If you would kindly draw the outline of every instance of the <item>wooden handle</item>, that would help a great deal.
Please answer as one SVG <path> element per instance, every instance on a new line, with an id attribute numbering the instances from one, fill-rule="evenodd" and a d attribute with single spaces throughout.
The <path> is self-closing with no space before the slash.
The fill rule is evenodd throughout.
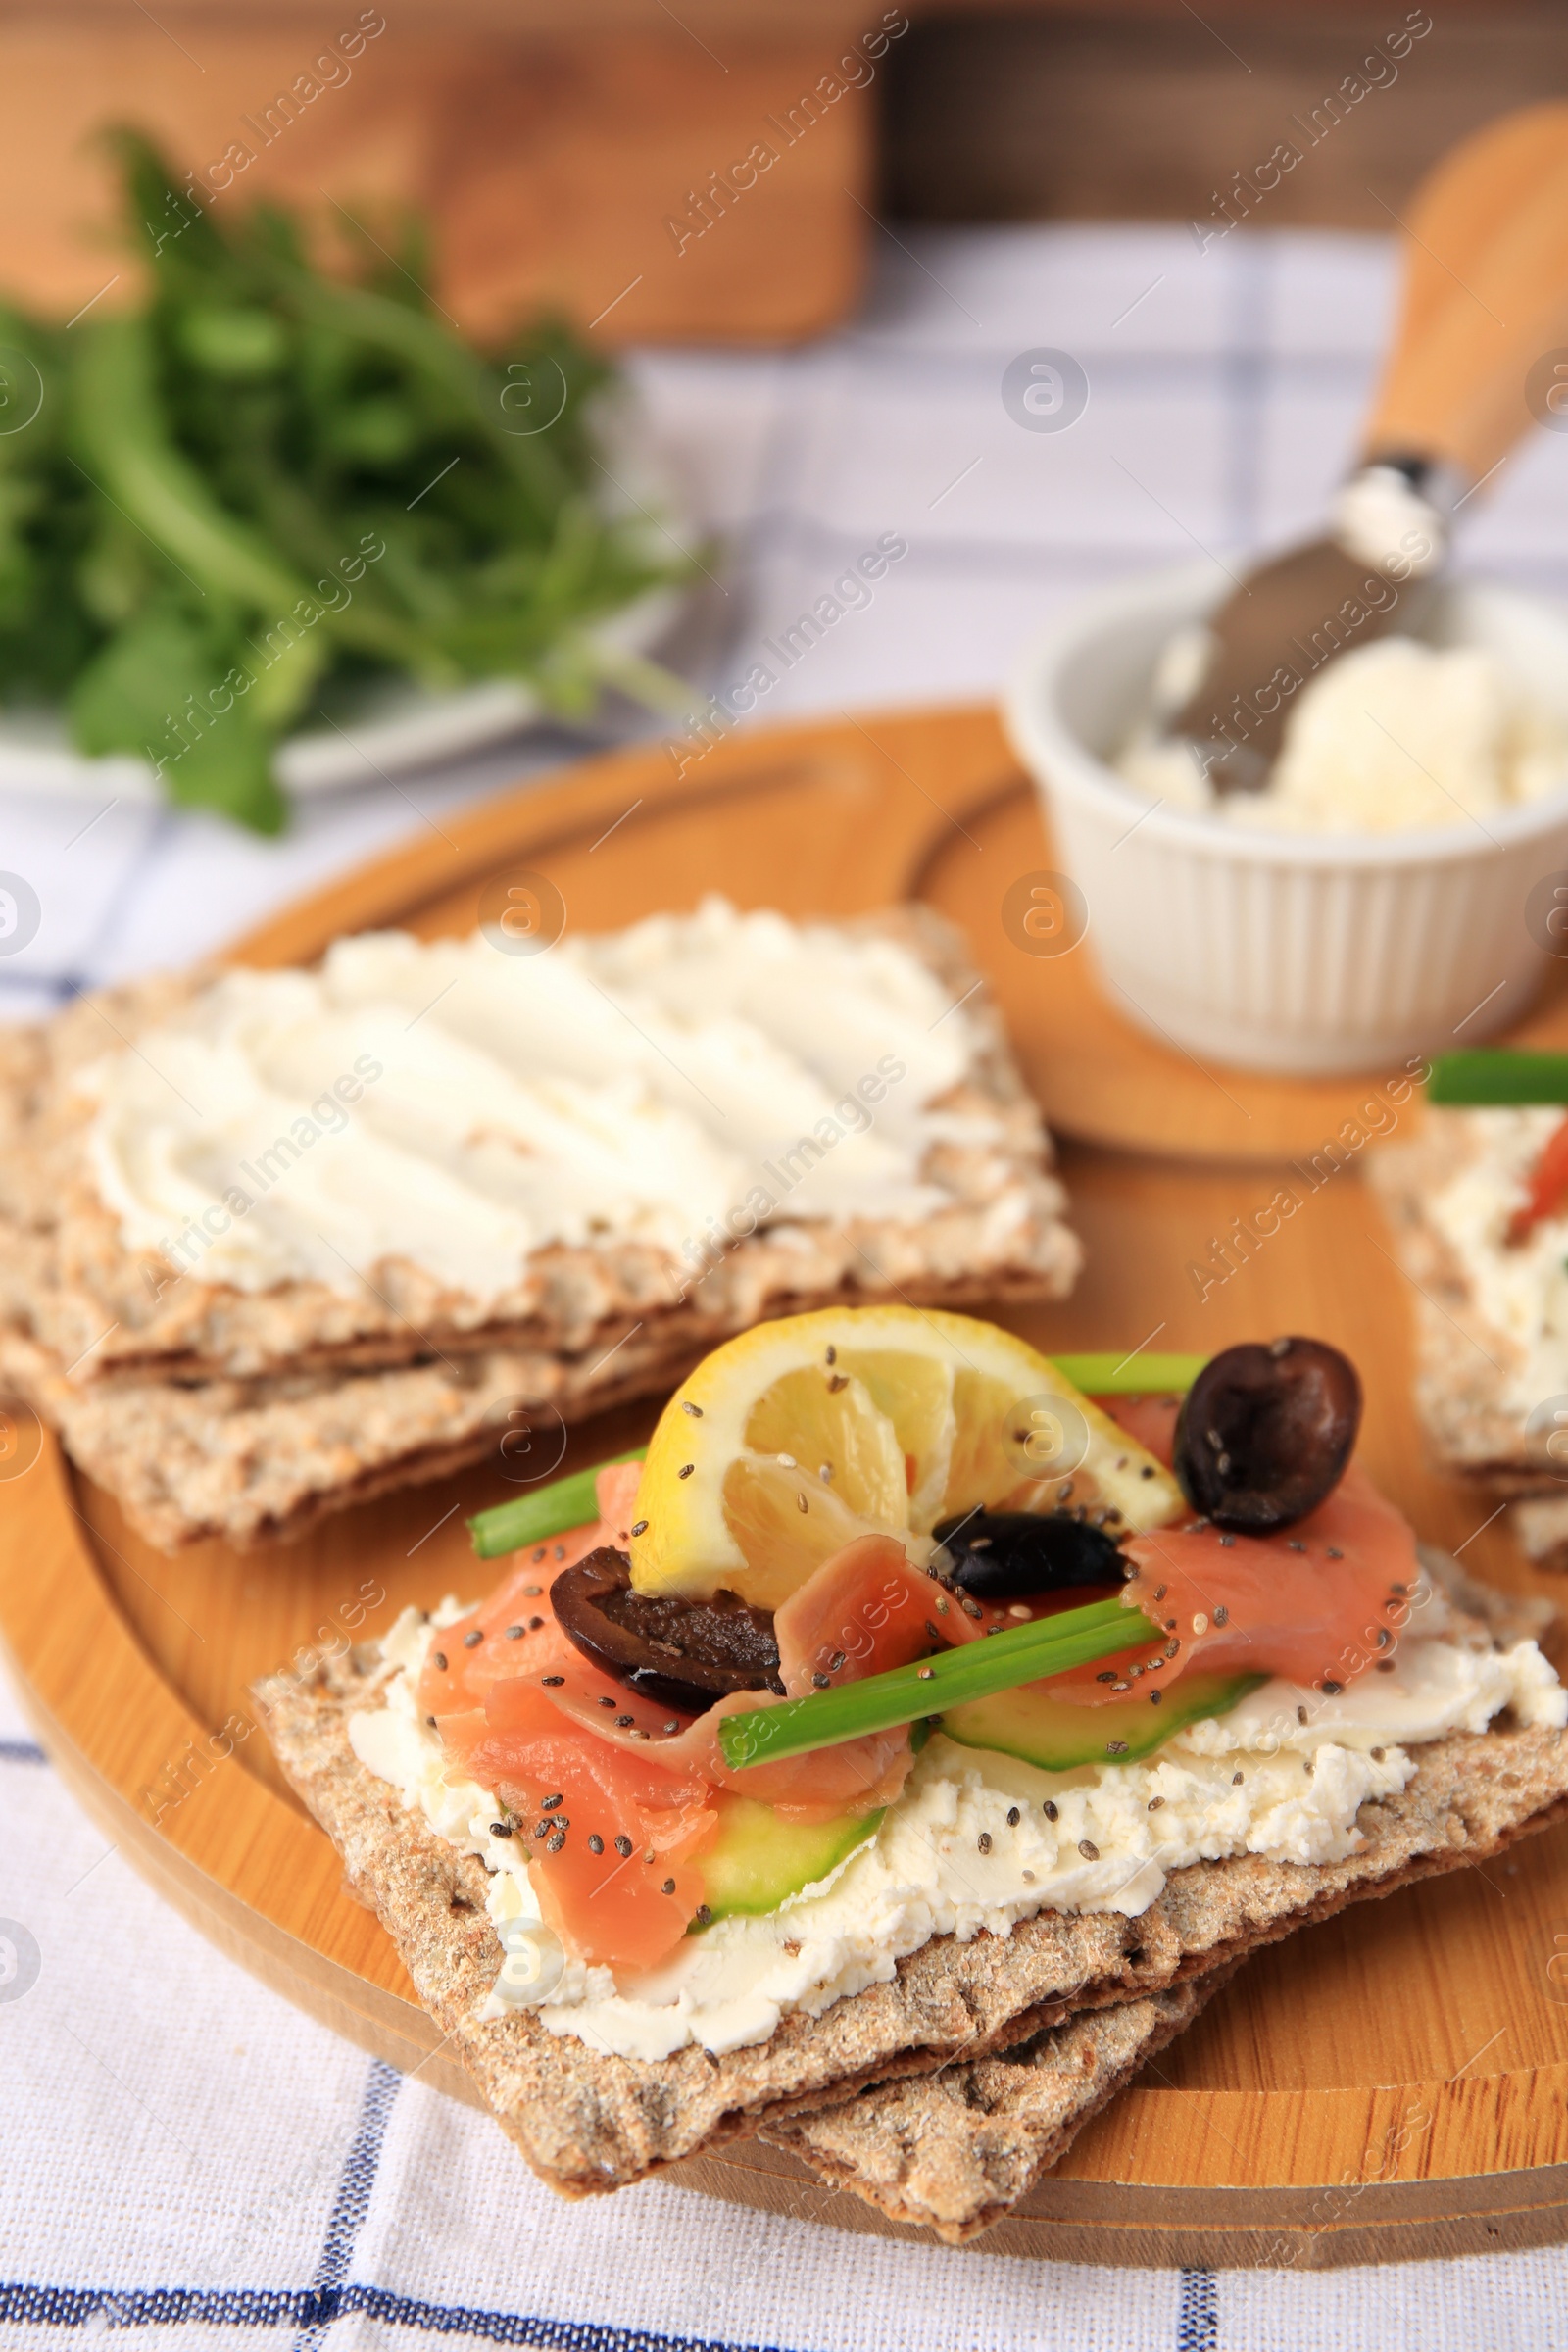
<path id="1" fill-rule="evenodd" d="M 1524 382 L 1542 354 L 1568 341 L 1568 104 L 1524 109 L 1487 126 L 1453 151 L 1420 187 L 1408 211 L 1403 261 L 1404 288 L 1397 330 L 1364 435 L 1365 454 L 1396 450 L 1447 461 L 1474 482 L 1492 470 L 1532 422 Z"/>

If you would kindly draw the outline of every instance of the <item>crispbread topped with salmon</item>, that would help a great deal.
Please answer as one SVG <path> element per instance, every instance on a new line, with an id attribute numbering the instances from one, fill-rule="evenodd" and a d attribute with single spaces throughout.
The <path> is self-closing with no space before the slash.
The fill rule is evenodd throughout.
<path id="1" fill-rule="evenodd" d="M 646 1453 L 479 1518 L 475 1541 L 509 1565 L 487 1601 L 407 1612 L 374 1654 L 260 1690 L 283 1766 L 398 1940 L 417 1989 L 532 2165 L 568 2194 L 615 2185 L 663 2161 L 1020 2041 L 1097 2008 L 1154 1997 L 1352 1899 L 1492 1851 L 1568 1803 L 1568 1696 L 1529 1634 L 1502 1636 L 1445 1595 L 1403 1519 L 1353 1464 L 1360 1385 L 1338 1350 L 1301 1338 L 1149 1364 L 1140 1377 L 1183 1401 L 1132 1399 L 1114 1358 L 1050 1359 L 987 1323 L 889 1307 L 828 1310 L 760 1327 L 714 1351 L 671 1398 Z M 1108 2089 L 1179 2013 L 1166 2008 L 1090 2048 L 1089 2074 Z M 1057 2150 L 1086 2099 L 1018 2105 L 1018 2132 Z M 1004 2207 L 990 2190 L 971 2211 L 906 2196 L 909 2216 L 960 2236 Z M 850 2127 L 816 2136 L 793 2124 L 790 2140 L 837 2180 Z"/>

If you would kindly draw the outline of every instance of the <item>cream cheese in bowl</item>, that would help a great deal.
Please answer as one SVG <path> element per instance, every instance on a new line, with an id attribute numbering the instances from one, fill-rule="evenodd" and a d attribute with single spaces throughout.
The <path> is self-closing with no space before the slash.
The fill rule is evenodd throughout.
<path id="1" fill-rule="evenodd" d="M 1042 792 L 1054 857 L 1088 903 L 1086 946 L 1123 1015 L 1200 1059 L 1298 1075 L 1392 1067 L 1508 1027 L 1526 1012 L 1553 943 L 1531 932 L 1526 902 L 1541 877 L 1568 867 L 1568 613 L 1547 600 L 1487 583 L 1452 581 L 1426 590 L 1419 632 L 1342 655 L 1301 687 L 1282 756 L 1264 793 L 1216 802 L 1188 752 L 1158 739 L 1158 720 L 1183 700 L 1182 661 L 1230 580 L 1206 563 L 1128 582 L 1081 604 L 1027 648 L 1004 705 L 1011 740 Z"/>
<path id="2" fill-rule="evenodd" d="M 1287 721 L 1282 749 L 1261 791 L 1217 793 L 1190 745 L 1165 733 L 1155 718 L 1137 730 L 1115 762 L 1121 778 L 1151 800 L 1211 815 L 1233 825 L 1299 831 L 1387 833 L 1491 817 L 1568 786 L 1568 725 L 1525 686 L 1487 646 L 1432 646 L 1412 637 L 1391 636 L 1347 653 L 1323 669 L 1305 688 Z M 1189 641 L 1183 632 L 1168 653 L 1161 671 L 1183 666 Z"/>

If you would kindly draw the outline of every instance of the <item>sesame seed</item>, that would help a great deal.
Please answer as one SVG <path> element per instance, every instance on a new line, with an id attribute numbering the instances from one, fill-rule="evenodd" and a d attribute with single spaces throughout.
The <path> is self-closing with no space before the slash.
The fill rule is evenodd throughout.
<path id="1" fill-rule="evenodd" d="M 1087 1860 L 1098 1860 L 1100 1856 L 1100 1850 L 1094 1842 L 1087 1838 L 1082 1838 L 1078 1841 L 1077 1849 L 1081 1856 Z"/>
<path id="2" fill-rule="evenodd" d="M 1065 1502 L 1070 1499 L 1073 1490 L 1073 1480 L 1069 1477 L 1059 1485 L 1057 1491 L 1057 1502 Z"/>
<path id="3" fill-rule="evenodd" d="M 799 1466 L 796 1457 L 787 1452 L 781 1451 L 776 1454 L 776 1459 L 781 1466 L 792 1469 Z"/>
<path id="4" fill-rule="evenodd" d="M 917 1679 L 927 1680 L 934 1679 L 934 1670 L 930 1665 L 920 1666 L 917 1672 Z"/>
<path id="5" fill-rule="evenodd" d="M 939 1630 L 928 1620 L 924 1624 L 924 1631 L 929 1638 L 934 1641 L 940 1640 Z"/>
<path id="6" fill-rule="evenodd" d="M 1117 1693 L 1124 1693 L 1129 1690 L 1130 1686 L 1126 1680 L 1118 1680 L 1111 1685 L 1112 1690 Z"/>
<path id="7" fill-rule="evenodd" d="M 541 1678 L 543 1687 L 560 1687 L 564 1685 L 565 1678 L 562 1675 L 554 1675 Z"/>
<path id="8" fill-rule="evenodd" d="M 601 1696 L 599 1703 L 603 1709 L 613 1711 L 616 1705 L 612 1697 L 607 1696 Z"/>
<path id="9" fill-rule="evenodd" d="M 631 1536 L 636 1537 L 640 1536 L 647 1531 L 649 1524 L 648 1519 L 643 1519 L 634 1523 L 630 1531 Z"/>
<path id="10" fill-rule="evenodd" d="M 1343 1552 L 1340 1548 L 1328 1545 L 1326 1555 L 1330 1559 L 1339 1559 L 1344 1556 Z"/>
<path id="11" fill-rule="evenodd" d="M 676 1884 L 674 1878 L 668 1878 L 662 1883 L 662 1891 L 666 1896 L 674 1894 Z"/>
<path id="12" fill-rule="evenodd" d="M 445 1672 L 448 1668 L 448 1660 L 444 1653 L 437 1651 L 433 1657 L 433 1661 L 438 1670 Z"/>
<path id="13" fill-rule="evenodd" d="M 692 1400 L 682 1399 L 682 1408 L 687 1414 L 695 1418 L 703 1418 L 703 1408 Z"/>
<path id="14" fill-rule="evenodd" d="M 973 1619 L 979 1619 L 983 1613 L 979 1604 L 967 1596 L 960 1595 L 959 1604 L 964 1613 Z"/>
<path id="15" fill-rule="evenodd" d="M 1020 1810 L 1017 1806 L 1013 1806 L 1008 1809 L 1006 1820 L 1008 1827 L 1016 1827 L 1021 1819 Z"/>
<path id="16" fill-rule="evenodd" d="M 613 1841 L 616 1853 L 623 1858 L 629 1858 L 632 1852 L 632 1840 L 624 1834 L 616 1836 Z"/>
<path id="17" fill-rule="evenodd" d="M 679 1478 L 683 1480 L 693 1475 L 695 1468 L 695 1463 L 688 1463 L 680 1468 L 677 1474 Z"/>
<path id="18" fill-rule="evenodd" d="M 666 1735 L 674 1735 L 679 1731 L 678 1719 L 670 1719 L 665 1721 L 662 1728 Z"/>
<path id="19" fill-rule="evenodd" d="M 1277 1338 L 1269 1344 L 1268 1351 L 1271 1357 L 1278 1359 L 1284 1357 L 1291 1349 L 1292 1342 L 1289 1337 Z"/>
<path id="20" fill-rule="evenodd" d="M 646 1866 L 651 1866 L 656 1858 L 652 1848 L 651 1848 L 646 1850 L 643 1856 L 643 1861 Z"/>
<path id="21" fill-rule="evenodd" d="M 936 1611 L 939 1616 L 951 1613 L 951 1603 L 945 1598 L 939 1600 L 936 1604 Z"/>
<path id="22" fill-rule="evenodd" d="M 1151 1812 L 1161 1808 L 1165 1803 L 1165 1798 L 1161 1795 L 1157 1795 L 1149 1800 L 1147 1810 Z"/>
<path id="23" fill-rule="evenodd" d="M 1219 1539 L 1221 1546 L 1229 1548 L 1234 1547 L 1236 1539 L 1233 1535 L 1222 1533 Z"/>
<path id="24" fill-rule="evenodd" d="M 1195 1636 L 1200 1636 L 1208 1630 L 1208 1618 L 1206 1613 L 1200 1611 L 1195 1614 L 1192 1620 L 1192 1630 Z"/>
<path id="25" fill-rule="evenodd" d="M 534 1565 L 544 1560 L 546 1556 L 546 1546 L 540 1545 L 532 1554 Z"/>
<path id="26" fill-rule="evenodd" d="M 1047 1818 L 1054 1823 L 1058 1820 L 1058 1808 L 1054 1801 L 1048 1799 L 1044 1800 L 1043 1809 Z"/>
<path id="27" fill-rule="evenodd" d="M 802 1514 L 808 1513 L 809 1508 L 808 1497 L 804 1493 L 798 1491 L 796 1495 L 797 1507 Z"/>
<path id="28" fill-rule="evenodd" d="M 824 1483 L 831 1483 L 834 1475 L 834 1468 L 832 1462 L 824 1462 L 819 1465 L 818 1474 L 820 1480 Z"/>
<path id="29" fill-rule="evenodd" d="M 604 1850 L 604 1841 L 602 1836 L 597 1833 L 590 1833 L 587 1841 L 590 1852 L 596 1855 L 601 1855 Z"/>
<path id="30" fill-rule="evenodd" d="M 1025 1603 L 1014 1602 L 1008 1605 L 1007 1612 L 1008 1617 L 1017 1620 L 1028 1620 L 1032 1614 L 1029 1608 Z"/>
<path id="31" fill-rule="evenodd" d="M 514 1833 L 512 1825 L 499 1821 L 490 1823 L 490 1834 L 498 1838 L 510 1838 Z"/>
<path id="32" fill-rule="evenodd" d="M 1021 1875 L 1024 1883 L 1030 1885 L 1035 1883 L 1035 1873 L 1030 1870 L 1024 1870 Z"/>
<path id="33" fill-rule="evenodd" d="M 525 1628 L 520 1624 L 515 1624 L 506 1628 L 504 1638 L 508 1640 L 516 1640 L 522 1638 Z"/>
<path id="34" fill-rule="evenodd" d="M 837 1360 L 836 1345 L 830 1344 L 825 1348 L 825 1360 L 830 1366 L 836 1364 Z"/>

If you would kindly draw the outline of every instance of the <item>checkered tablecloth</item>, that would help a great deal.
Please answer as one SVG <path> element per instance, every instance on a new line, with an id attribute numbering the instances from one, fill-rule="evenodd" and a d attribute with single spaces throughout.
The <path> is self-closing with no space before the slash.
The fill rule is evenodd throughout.
<path id="1" fill-rule="evenodd" d="M 0 2346 L 31 2352 L 97 2339 L 126 2347 L 389 2348 L 440 2337 L 562 2352 L 688 2352 L 719 2346 L 801 2352 L 1266 2352 L 1568 2344 L 1568 2252 L 1321 2275 L 1103 2272 L 880 2241 L 731 2209 L 655 2182 L 591 2206 L 557 2204 L 484 2119 L 365 2058 L 263 1989 L 164 1907 L 65 1793 L 10 1703 L 0 1697 Z M 692 625 L 704 687 L 722 688 L 883 533 L 909 551 L 760 701 L 758 718 L 989 693 L 1021 638 L 1067 598 L 1136 568 L 1247 546 L 1311 526 L 1349 451 L 1390 311 L 1392 253 L 1374 238 L 1237 232 L 1201 252 L 1183 230 L 1080 227 L 887 235 L 865 316 L 830 341 L 781 356 L 648 353 L 632 363 L 649 411 L 699 519 L 729 542 L 730 562 Z M 26 1018 L 82 987 L 200 954 L 278 904 L 575 746 L 555 736 L 312 806 L 283 842 L 263 845 L 208 820 L 87 802 L 0 801 L 0 868 L 26 876 L 42 906 L 37 939 L 0 965 L 0 1017 Z M 1538 435 L 1466 516 L 1465 564 L 1568 594 L 1568 437 Z M 1007 363 L 1041 348 L 1068 352 L 1088 376 L 1088 408 L 1064 433 L 1020 430 L 1001 399 Z"/>

